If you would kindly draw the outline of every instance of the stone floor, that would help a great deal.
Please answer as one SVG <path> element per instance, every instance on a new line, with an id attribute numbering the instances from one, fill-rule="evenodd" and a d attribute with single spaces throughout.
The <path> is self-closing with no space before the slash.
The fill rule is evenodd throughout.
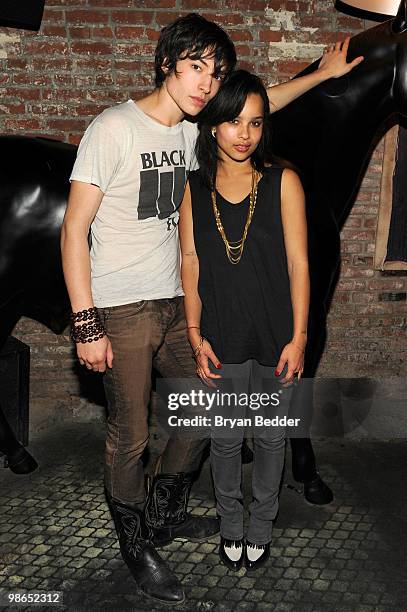
<path id="1" fill-rule="evenodd" d="M 294 490 L 288 468 L 281 496 L 280 512 L 275 527 L 271 558 L 268 565 L 249 577 L 243 569 L 235 575 L 217 561 L 217 537 L 203 545 L 179 540 L 163 549 L 162 553 L 185 586 L 187 600 L 176 610 L 221 611 L 366 612 L 407 611 L 407 488 L 406 483 L 407 441 L 383 442 L 345 440 L 321 440 L 315 443 L 321 471 L 335 491 L 335 501 L 326 507 L 311 506 Z M 30 448 L 40 464 L 40 469 L 28 476 L 17 476 L 5 469 L 0 470 L 0 605 L 8 610 L 15 609 L 6 601 L 8 593 L 58 591 L 63 593 L 63 606 L 34 606 L 42 610 L 151 611 L 169 609 L 140 596 L 121 559 L 103 494 L 102 481 L 103 425 L 96 423 L 82 424 L 36 434 L 32 439 Z M 191 504 L 197 514 L 213 513 L 213 498 L 207 462 L 200 477 L 194 486 Z M 246 500 L 249 496 L 250 464 L 244 467 Z M 33 608 L 20 603 L 19 610 Z"/>

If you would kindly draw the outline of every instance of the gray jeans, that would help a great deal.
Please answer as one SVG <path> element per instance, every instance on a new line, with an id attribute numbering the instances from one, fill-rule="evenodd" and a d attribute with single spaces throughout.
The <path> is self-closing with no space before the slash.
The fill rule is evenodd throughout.
<path id="1" fill-rule="evenodd" d="M 243 520 L 244 514 L 242 488 L 242 473 L 241 450 L 243 440 L 246 435 L 253 436 L 254 458 L 252 477 L 252 502 L 249 507 L 250 519 L 247 537 L 252 543 L 265 544 L 270 542 L 272 533 L 273 521 L 277 515 L 279 491 L 284 463 L 285 449 L 285 427 L 280 425 L 272 426 L 255 425 L 255 417 L 271 418 L 276 417 L 280 418 L 288 415 L 291 388 L 283 388 L 274 374 L 275 367 L 262 366 L 253 359 L 240 364 L 222 364 L 222 381 L 217 385 L 220 391 L 239 394 L 278 393 L 278 406 L 261 406 L 254 410 L 248 406 L 234 405 L 222 410 L 223 414 L 233 418 L 248 419 L 252 424 L 250 432 L 244 427 L 235 427 L 226 433 L 213 426 L 211 442 L 211 464 L 217 503 L 217 511 L 221 519 L 221 535 L 225 538 L 235 540 L 243 537 Z"/>

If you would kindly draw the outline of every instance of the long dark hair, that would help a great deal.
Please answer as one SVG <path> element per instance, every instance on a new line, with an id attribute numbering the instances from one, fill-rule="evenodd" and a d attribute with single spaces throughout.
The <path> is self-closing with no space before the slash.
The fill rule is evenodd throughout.
<path id="1" fill-rule="evenodd" d="M 245 104 L 248 95 L 253 94 L 259 95 L 263 101 L 264 113 L 263 133 L 260 142 L 251 157 L 252 165 L 260 172 L 264 170 L 266 164 L 274 161 L 271 151 L 271 136 L 269 104 L 266 90 L 260 78 L 244 70 L 235 70 L 221 86 L 217 94 L 200 113 L 198 118 L 199 132 L 196 151 L 203 181 L 210 189 L 215 185 L 217 165 L 219 159 L 217 143 L 211 132 L 212 127 L 233 119 L 239 116 Z"/>
<path id="2" fill-rule="evenodd" d="M 162 69 L 164 62 L 170 73 L 175 72 L 177 61 L 186 58 L 197 60 L 207 55 L 213 56 L 215 67 L 215 77 L 222 72 L 226 75 L 234 69 L 236 62 L 236 54 L 234 45 L 227 33 L 218 25 L 195 13 L 191 13 L 176 20 L 162 29 L 156 49 L 155 56 L 155 86 L 160 87 L 166 78 L 166 74 Z"/>

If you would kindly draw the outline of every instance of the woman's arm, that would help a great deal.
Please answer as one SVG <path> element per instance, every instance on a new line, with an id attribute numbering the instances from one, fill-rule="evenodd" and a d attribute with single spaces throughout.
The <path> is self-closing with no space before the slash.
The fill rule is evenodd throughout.
<path id="1" fill-rule="evenodd" d="M 187 182 L 183 200 L 180 210 L 179 233 L 182 259 L 181 262 L 181 276 L 184 293 L 184 302 L 185 312 L 188 330 L 188 339 L 193 350 L 200 345 L 201 340 L 200 325 L 202 305 L 198 290 L 199 268 L 199 262 L 195 247 L 193 228 L 193 221 L 190 186 Z M 220 376 L 211 373 L 208 363 L 209 358 L 218 367 L 220 367 L 219 361 L 213 352 L 209 343 L 205 340 L 202 346 L 199 354 L 196 358 L 197 364 L 197 372 L 200 377 L 207 382 L 206 378 L 220 378 Z"/>
<path id="2" fill-rule="evenodd" d="M 307 229 L 304 192 L 298 175 L 290 169 L 285 169 L 282 176 L 281 191 L 281 211 L 290 287 L 293 316 L 293 338 L 283 351 L 277 369 L 279 373 L 287 362 L 288 370 L 285 380 L 291 380 L 296 371 L 301 375 L 303 367 L 303 357 L 307 339 L 307 328 L 309 305 L 310 287 L 308 266 Z"/>

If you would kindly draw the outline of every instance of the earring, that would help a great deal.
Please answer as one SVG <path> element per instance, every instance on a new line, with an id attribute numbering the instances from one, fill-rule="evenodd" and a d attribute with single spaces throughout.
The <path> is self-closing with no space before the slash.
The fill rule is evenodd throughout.
<path id="1" fill-rule="evenodd" d="M 211 133 L 214 138 L 216 138 L 216 128 L 213 127 L 211 130 Z"/>

